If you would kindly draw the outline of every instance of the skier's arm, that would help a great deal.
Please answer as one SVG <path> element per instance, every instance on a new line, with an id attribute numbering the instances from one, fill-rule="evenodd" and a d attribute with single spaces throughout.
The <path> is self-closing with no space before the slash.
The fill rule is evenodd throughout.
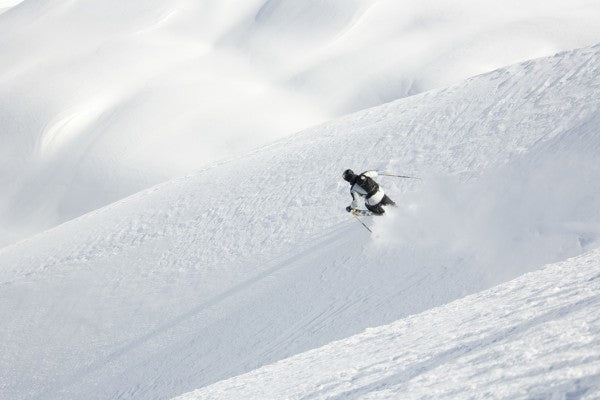
<path id="1" fill-rule="evenodd" d="M 363 175 L 364 175 L 373 179 L 378 177 L 378 175 L 377 171 L 373 170 L 371 170 L 363 173 Z"/>
<path id="2" fill-rule="evenodd" d="M 358 201 L 359 195 L 356 193 L 351 189 L 351 195 L 353 199 L 351 205 L 349 206 L 353 209 L 358 209 L 359 205 Z"/>

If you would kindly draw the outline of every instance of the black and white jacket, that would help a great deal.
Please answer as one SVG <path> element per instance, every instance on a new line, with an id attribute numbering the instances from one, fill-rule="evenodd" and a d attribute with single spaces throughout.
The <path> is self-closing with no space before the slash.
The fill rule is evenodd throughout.
<path id="1" fill-rule="evenodd" d="M 366 184 L 367 179 L 365 177 L 373 179 L 378 177 L 377 171 L 367 171 L 358 175 L 350 190 L 353 200 L 351 204 L 352 208 L 356 209 L 359 207 L 358 198 L 365 197 L 365 204 L 371 205 L 373 206 L 379 204 L 385 195 L 384 191 L 375 183 L 375 187 L 371 189 L 370 194 L 367 190 L 368 188 Z"/>

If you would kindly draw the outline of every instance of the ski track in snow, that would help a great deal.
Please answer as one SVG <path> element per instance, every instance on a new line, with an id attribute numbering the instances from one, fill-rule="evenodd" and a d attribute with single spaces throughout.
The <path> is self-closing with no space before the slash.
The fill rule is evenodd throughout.
<path id="1" fill-rule="evenodd" d="M 0 251 L 0 363 L 2 396 L 14 399 L 41 398 L 168 398 L 363 331 L 367 327 L 387 323 L 498 284 L 542 265 L 535 262 L 487 269 L 449 248 L 420 247 L 421 236 L 397 247 L 385 238 L 386 227 L 375 222 L 375 236 L 371 236 L 342 210 L 349 199 L 347 184 L 339 177 L 344 168 L 394 170 L 430 178 L 452 176 L 459 182 L 475 182 L 515 163 L 524 180 L 543 161 L 566 150 L 562 163 L 577 159 L 581 148 L 570 149 L 566 144 L 572 138 L 593 152 L 598 148 L 598 139 L 588 133 L 597 131 L 600 93 L 598 55 L 600 47 L 596 46 L 520 64 L 483 75 L 446 89 L 436 90 L 357 113 L 306 131 L 227 162 L 218 163 L 194 174 L 161 184 Z M 564 212 L 576 226 L 556 244 L 584 243 L 568 251 L 583 252 L 596 245 L 598 216 Z M 381 179 L 383 186 L 399 204 L 424 189 L 418 181 Z M 589 196 L 581 198 L 586 210 L 597 200 L 597 168 L 590 167 Z M 590 223 L 592 228 L 576 228 L 583 221 Z"/>

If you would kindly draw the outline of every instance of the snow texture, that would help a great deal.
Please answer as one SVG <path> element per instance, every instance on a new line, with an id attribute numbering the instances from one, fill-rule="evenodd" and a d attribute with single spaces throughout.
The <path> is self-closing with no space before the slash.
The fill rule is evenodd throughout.
<path id="1" fill-rule="evenodd" d="M 94 2 L 83 0 L 0 0 L 0 246 L 22 239 L 171 178 L 187 174 L 214 161 L 235 156 L 326 120 L 430 89 L 444 87 L 474 75 L 520 61 L 597 43 L 600 39 L 600 2 L 585 0 L 544 0 L 457 0 L 426 1 L 418 0 L 202 0 L 105 0 Z"/>
<path id="2" fill-rule="evenodd" d="M 362 333 L 179 397 L 178 400 L 243 399 L 471 399 L 600 399 L 600 315 L 597 311 L 600 304 L 600 251 L 596 250 L 580 257 L 527 274 L 508 283 L 382 327 L 371 328 Z"/>
<path id="3" fill-rule="evenodd" d="M 308 130 L 229 161 L 216 163 L 194 174 L 160 184 L 0 251 L 0 397 L 14 399 L 148 399 L 173 397 L 361 332 L 366 328 L 389 323 L 482 290 L 557 261 L 593 250 L 598 244 L 600 220 L 597 206 L 600 194 L 597 155 L 600 150 L 600 61 L 600 45 L 523 63 L 479 76 L 445 89 L 435 90 L 362 111 Z M 587 360 L 577 349 L 597 345 L 596 300 L 585 300 L 597 293 L 597 280 L 579 286 L 578 272 L 559 274 L 568 264 L 499 289 L 515 296 L 489 308 L 506 314 L 517 328 L 506 350 L 518 350 L 520 334 L 530 328 L 540 337 L 536 345 L 556 346 L 547 360 L 572 364 L 563 389 L 556 387 L 556 393 L 572 393 L 579 377 L 595 375 L 596 346 Z M 380 183 L 400 206 L 389 218 L 366 221 L 375 229 L 372 236 L 343 210 L 350 197 L 340 172 L 349 167 L 359 171 L 373 168 L 421 176 L 423 180 L 380 179 Z M 423 342 L 419 355 L 427 380 L 440 375 L 435 370 L 445 356 L 459 374 L 476 373 L 460 363 L 474 355 L 455 343 L 465 343 L 483 355 L 476 365 L 492 367 L 491 349 L 503 350 L 501 340 L 486 351 L 486 338 L 502 337 L 503 330 L 494 324 L 496 335 L 478 337 L 477 332 L 447 330 L 454 342 L 436 341 L 444 332 L 429 323 L 420 326 Z M 524 292 L 513 286 L 538 276 L 548 278 L 546 285 L 563 286 L 552 277 L 565 275 L 567 292 L 578 298 L 547 297 L 549 313 L 553 304 L 568 307 L 565 317 L 519 322 L 528 310 L 510 309 Z M 343 385 L 342 389 L 376 391 L 379 376 L 362 370 L 354 371 L 367 385 Z M 533 366 L 523 366 L 523 388 L 544 383 Z M 597 253 L 574 262 L 590 280 Z M 417 383 L 418 362 L 408 372 L 416 380 L 385 376 L 392 386 Z M 444 327 L 451 325 L 444 312 L 472 299 L 413 318 L 421 320 L 438 314 Z M 506 374 L 500 368 L 482 371 L 483 379 Z M 391 328 L 381 328 L 400 340 L 413 340 Z M 447 317 L 466 318 L 481 317 L 463 310 Z M 509 351 L 498 360 L 508 366 L 514 354 Z M 544 315 L 544 308 L 531 307 L 531 316 Z M 502 324 L 499 313 L 484 314 Z M 580 388 L 592 387 L 590 381 L 581 380 Z M 538 327 L 557 327 L 544 334 Z M 572 332 L 561 328 L 575 322 Z M 473 329 L 487 328 L 472 321 Z M 492 291 L 479 298 L 495 298 Z M 406 326 L 408 319 L 392 326 Z"/>

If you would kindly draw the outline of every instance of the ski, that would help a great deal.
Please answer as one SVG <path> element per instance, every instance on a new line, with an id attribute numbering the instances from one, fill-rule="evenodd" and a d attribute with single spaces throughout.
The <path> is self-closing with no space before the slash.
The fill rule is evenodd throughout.
<path id="1" fill-rule="evenodd" d="M 375 214 L 368 210 L 356 209 L 352 209 L 351 213 L 356 216 L 371 216 L 375 215 Z"/>

